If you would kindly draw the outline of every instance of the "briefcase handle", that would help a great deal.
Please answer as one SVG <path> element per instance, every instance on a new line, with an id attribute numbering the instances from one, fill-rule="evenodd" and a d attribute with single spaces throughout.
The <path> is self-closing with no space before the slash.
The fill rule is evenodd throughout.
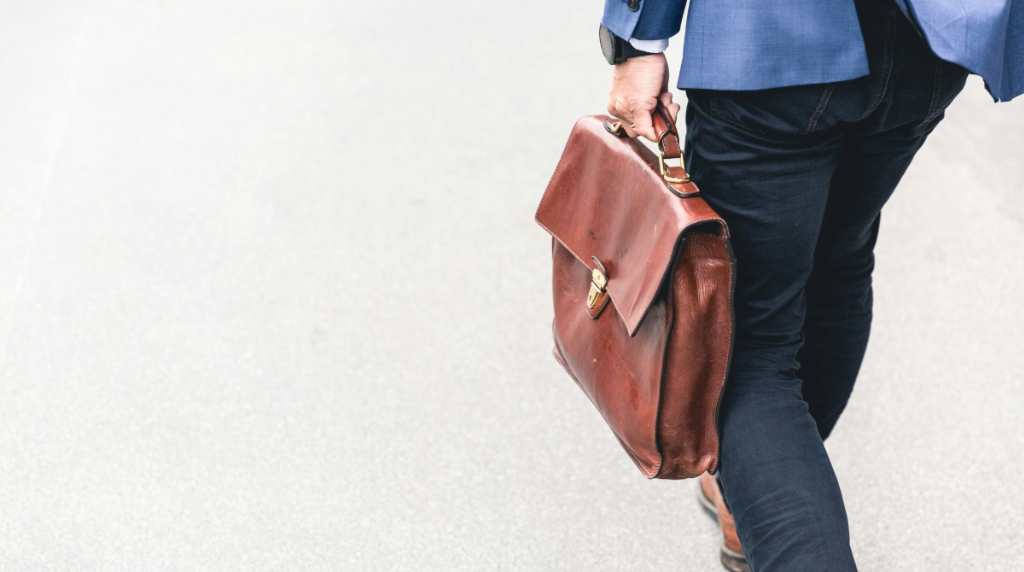
<path id="1" fill-rule="evenodd" d="M 689 183 L 691 179 L 685 169 L 678 132 L 667 108 L 659 101 L 656 108 L 652 113 L 652 120 L 659 150 L 659 165 L 661 174 L 667 183 L 674 185 Z M 609 123 L 605 120 L 605 127 L 607 131 L 621 138 L 628 137 L 620 122 Z M 680 166 L 670 166 L 666 164 L 666 159 L 679 159 Z"/>
<path id="2" fill-rule="evenodd" d="M 690 182 L 690 178 L 685 168 L 679 137 L 676 127 L 667 108 L 659 101 L 657 106 L 652 115 L 653 126 L 658 140 L 660 170 L 665 181 L 671 184 L 682 184 Z M 666 165 L 666 159 L 679 159 L 679 166 L 670 166 Z"/>

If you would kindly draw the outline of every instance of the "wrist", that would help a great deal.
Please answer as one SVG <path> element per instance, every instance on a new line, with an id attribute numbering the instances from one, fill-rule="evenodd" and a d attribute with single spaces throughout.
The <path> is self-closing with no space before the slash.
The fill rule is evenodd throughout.
<path id="1" fill-rule="evenodd" d="M 662 75 L 668 72 L 662 72 L 663 69 L 667 68 L 667 60 L 663 53 L 656 53 L 643 56 L 633 57 L 614 65 L 615 69 L 634 70 L 626 73 L 641 73 L 645 74 L 652 73 L 656 73 Z"/>
<path id="2" fill-rule="evenodd" d="M 602 24 L 599 29 L 599 37 L 602 51 L 609 64 L 618 64 L 632 58 L 643 57 L 658 54 L 661 50 L 657 50 L 661 45 L 661 41 L 656 41 L 637 40 L 638 44 L 643 47 L 652 48 L 657 51 L 648 52 L 635 46 L 631 41 L 627 41 L 616 35 Z"/>

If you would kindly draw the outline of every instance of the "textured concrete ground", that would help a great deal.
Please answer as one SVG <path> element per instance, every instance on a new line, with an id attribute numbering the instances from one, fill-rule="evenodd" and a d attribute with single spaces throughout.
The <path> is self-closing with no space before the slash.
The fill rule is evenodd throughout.
<path id="1" fill-rule="evenodd" d="M 575 118 L 602 110 L 609 74 L 595 42 L 601 2 L 223 1 L 25 1 L 0 3 L 0 570 L 412 570 L 717 571 L 715 528 L 693 501 L 693 482 L 645 482 L 582 394 L 550 356 L 549 242 L 531 216 Z M 855 553 L 863 570 L 1024 570 L 1024 284 L 1024 101 L 995 107 L 974 78 L 911 169 L 885 214 L 876 277 L 877 323 L 858 389 L 829 446 L 847 500 Z"/>

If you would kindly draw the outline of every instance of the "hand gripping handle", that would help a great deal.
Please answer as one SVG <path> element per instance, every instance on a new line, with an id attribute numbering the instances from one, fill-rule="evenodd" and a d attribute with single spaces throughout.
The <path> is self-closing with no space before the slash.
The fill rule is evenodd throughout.
<path id="1" fill-rule="evenodd" d="M 678 132 L 667 108 L 659 101 L 657 107 L 652 113 L 652 120 L 659 150 L 659 163 L 661 174 L 667 183 L 671 185 L 678 185 L 690 182 L 690 178 L 685 169 Z M 621 138 L 629 137 L 619 121 L 610 123 L 606 119 L 604 126 L 609 133 Z M 670 166 L 666 164 L 665 159 L 679 159 L 680 166 Z M 695 194 L 697 191 L 684 191 L 677 189 L 688 194 Z"/>

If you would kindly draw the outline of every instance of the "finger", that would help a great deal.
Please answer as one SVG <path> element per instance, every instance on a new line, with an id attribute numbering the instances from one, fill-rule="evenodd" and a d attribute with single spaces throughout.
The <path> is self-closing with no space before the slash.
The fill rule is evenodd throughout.
<path id="1" fill-rule="evenodd" d="M 622 129 L 626 132 L 628 136 L 632 138 L 636 137 L 635 131 L 634 131 L 629 127 L 632 122 L 632 117 L 628 112 L 627 107 L 622 101 L 615 99 L 610 99 L 607 108 L 608 114 L 617 119 L 618 119 Z"/>
<path id="2" fill-rule="evenodd" d="M 681 109 L 681 105 L 674 103 L 668 106 L 669 111 L 672 117 L 673 123 L 677 123 L 678 114 Z"/>
<path id="3" fill-rule="evenodd" d="M 666 91 L 661 93 L 658 97 L 659 102 L 667 108 L 671 103 L 672 105 L 673 97 L 671 92 Z"/>
<path id="4" fill-rule="evenodd" d="M 635 125 L 635 120 L 634 115 L 627 103 L 617 100 L 609 104 L 608 109 L 609 114 L 620 120 L 621 127 L 630 138 L 637 138 L 639 126 Z"/>
<path id="5" fill-rule="evenodd" d="M 654 130 L 651 113 L 648 111 L 639 110 L 634 113 L 634 123 L 635 127 L 633 129 L 637 134 L 655 142 L 658 140 Z"/>
<path id="6" fill-rule="evenodd" d="M 681 108 L 679 104 L 673 103 L 673 95 L 669 92 L 664 92 L 659 97 L 660 102 L 669 112 L 674 124 L 677 120 L 678 113 Z"/>

